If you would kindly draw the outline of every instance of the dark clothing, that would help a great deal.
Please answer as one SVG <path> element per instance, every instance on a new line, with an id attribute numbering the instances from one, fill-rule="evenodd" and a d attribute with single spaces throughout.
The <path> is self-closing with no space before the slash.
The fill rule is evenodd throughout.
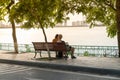
<path id="1" fill-rule="evenodd" d="M 63 58 L 63 52 L 62 51 L 58 51 L 56 57 L 59 58 Z"/>

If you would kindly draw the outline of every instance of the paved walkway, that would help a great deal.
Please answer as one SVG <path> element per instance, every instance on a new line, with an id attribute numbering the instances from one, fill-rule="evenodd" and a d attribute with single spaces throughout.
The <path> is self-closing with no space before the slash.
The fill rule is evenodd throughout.
<path id="1" fill-rule="evenodd" d="M 4 60 L 11 60 L 24 61 L 31 62 L 46 63 L 52 64 L 65 65 L 71 66 L 84 67 L 89 67 L 93 68 L 106 69 L 116 70 L 120 72 L 120 58 L 114 58 L 98 57 L 77 57 L 77 59 L 73 59 L 69 58 L 68 60 L 60 59 L 48 61 L 49 60 L 44 61 L 46 60 L 37 60 L 33 58 L 34 54 L 35 53 L 21 53 L 17 54 L 13 52 L 5 51 L 0 50 L 0 61 L 1 59 Z M 46 54 L 42 56 L 44 56 L 44 57 L 49 55 Z M 39 54 L 38 53 L 37 58 L 39 58 Z M 51 55 L 54 56 L 54 54 Z"/>

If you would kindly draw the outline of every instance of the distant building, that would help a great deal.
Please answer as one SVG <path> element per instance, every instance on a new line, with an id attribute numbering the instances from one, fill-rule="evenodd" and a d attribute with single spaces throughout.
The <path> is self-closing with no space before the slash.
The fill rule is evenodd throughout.
<path id="1" fill-rule="evenodd" d="M 1 20 L 0 24 L 0 28 L 11 28 L 13 26 L 9 23 L 3 23 Z M 16 29 L 17 28 L 20 26 L 15 25 Z"/>
<path id="2" fill-rule="evenodd" d="M 76 22 L 72 22 L 72 26 L 76 26 L 77 25 Z"/>
<path id="3" fill-rule="evenodd" d="M 64 25 L 62 23 L 58 23 L 57 25 L 56 23 L 56 27 L 60 27 Z"/>
<path id="4" fill-rule="evenodd" d="M 87 25 L 86 21 L 74 21 L 73 23 L 72 21 L 72 26 L 87 26 Z"/>
<path id="5" fill-rule="evenodd" d="M 6 24 L 2 22 L 0 22 L 0 28 L 8 28 L 12 26 L 7 24 Z"/>
<path id="6" fill-rule="evenodd" d="M 65 23 L 60 23 L 56 24 L 56 27 L 63 27 L 68 26 L 67 21 L 63 22 Z"/>
<path id="7" fill-rule="evenodd" d="M 65 21 L 64 24 L 64 26 L 68 26 L 67 23 L 67 21 Z"/>

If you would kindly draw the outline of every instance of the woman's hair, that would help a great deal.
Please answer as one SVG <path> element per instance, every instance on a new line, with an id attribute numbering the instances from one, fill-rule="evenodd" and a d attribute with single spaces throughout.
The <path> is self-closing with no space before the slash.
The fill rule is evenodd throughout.
<path id="1" fill-rule="evenodd" d="M 56 39 L 58 36 L 58 34 L 56 34 L 55 37 Z"/>
<path id="2" fill-rule="evenodd" d="M 62 39 L 62 34 L 59 34 L 59 38 Z"/>

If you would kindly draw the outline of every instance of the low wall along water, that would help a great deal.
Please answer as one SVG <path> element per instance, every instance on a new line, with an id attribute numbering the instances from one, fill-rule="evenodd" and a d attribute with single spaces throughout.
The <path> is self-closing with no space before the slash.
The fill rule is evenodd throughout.
<path id="1" fill-rule="evenodd" d="M 117 57 L 118 55 L 118 47 L 116 46 L 96 46 L 82 45 L 70 45 L 75 48 L 75 55 L 80 56 L 89 56 L 104 57 Z M 31 52 L 34 53 L 34 49 L 32 44 L 18 44 L 19 53 L 27 52 Z M 3 50 L 14 51 L 14 45 L 10 43 L 0 43 L 0 50 Z"/>

